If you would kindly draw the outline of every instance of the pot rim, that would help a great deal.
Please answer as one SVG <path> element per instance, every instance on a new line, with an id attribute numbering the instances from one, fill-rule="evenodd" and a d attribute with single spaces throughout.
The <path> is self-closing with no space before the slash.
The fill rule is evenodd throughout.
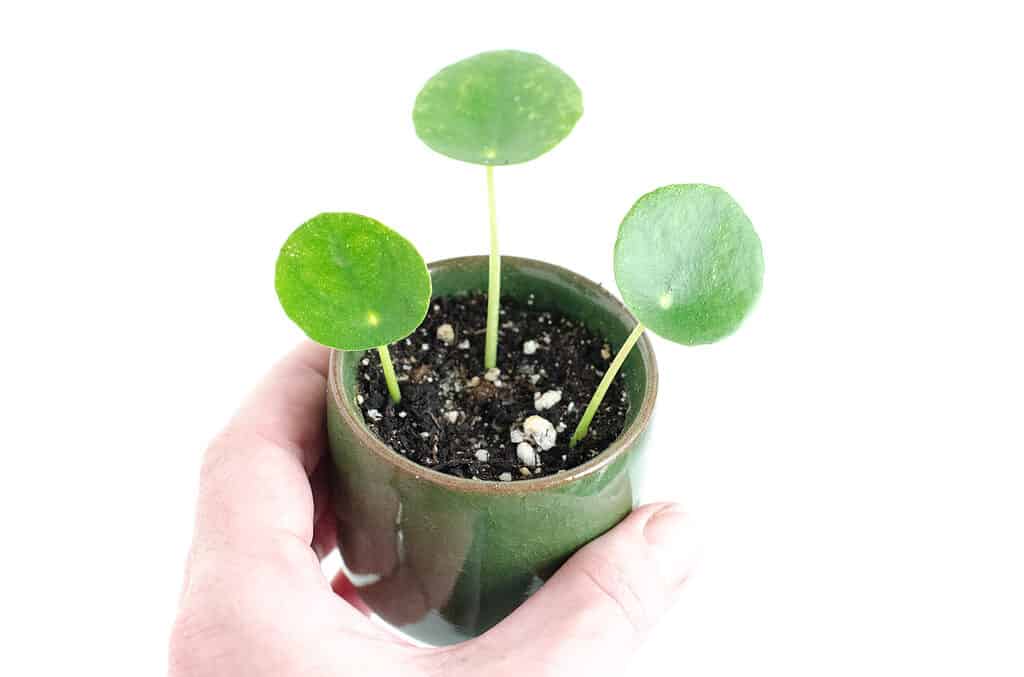
<path id="1" fill-rule="evenodd" d="M 344 396 L 343 388 L 337 374 L 342 351 L 332 349 L 329 363 L 328 390 L 340 414 L 343 424 L 353 430 L 364 447 L 400 472 L 449 489 L 467 493 L 513 495 L 527 494 L 566 486 L 594 473 L 600 472 L 633 447 L 650 422 L 658 389 L 658 372 L 652 344 L 646 330 L 634 347 L 638 352 L 647 374 L 647 382 L 637 415 L 608 448 L 589 461 L 566 471 L 542 477 L 505 482 L 498 480 L 474 480 L 447 474 L 419 464 L 399 454 L 373 434 L 360 419 L 354 403 Z M 526 257 L 502 256 L 502 261 L 518 264 L 521 269 L 545 269 L 594 289 L 611 307 L 614 314 L 626 324 L 631 323 L 635 325 L 638 321 L 619 299 L 610 293 L 605 287 L 561 266 Z M 432 275 L 435 270 L 488 259 L 484 254 L 443 259 L 427 264 Z"/>

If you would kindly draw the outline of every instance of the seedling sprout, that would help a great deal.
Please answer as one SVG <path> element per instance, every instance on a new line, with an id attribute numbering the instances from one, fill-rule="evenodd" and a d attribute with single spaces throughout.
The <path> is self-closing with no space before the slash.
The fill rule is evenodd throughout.
<path id="1" fill-rule="evenodd" d="M 550 150 L 566 137 L 582 114 L 582 95 L 573 80 L 560 69 L 537 55 L 513 50 L 484 52 L 444 68 L 427 82 L 416 98 L 413 115 L 417 135 L 433 150 L 456 159 L 486 166 L 490 231 L 488 298 L 484 368 L 489 369 L 496 367 L 501 271 L 495 201 L 493 166 L 527 162 Z"/>
<path id="2" fill-rule="evenodd" d="M 401 395 L 387 345 L 408 336 L 426 316 L 431 296 L 431 280 L 423 258 L 411 243 L 393 230 L 371 218 L 352 213 L 323 213 L 302 224 L 291 234 L 282 247 L 276 265 L 275 286 L 281 304 L 287 315 L 314 341 L 341 350 L 365 350 L 376 348 L 379 354 L 389 393 L 394 402 L 399 402 Z"/>
<path id="3" fill-rule="evenodd" d="M 614 269 L 616 282 L 625 303 L 640 320 L 619 350 L 590 401 L 570 441 L 572 448 L 583 438 L 610 385 L 634 345 L 646 328 L 671 341 L 685 345 L 713 343 L 725 337 L 737 329 L 758 298 L 762 285 L 764 265 L 760 240 L 747 216 L 729 194 L 717 187 L 700 184 L 682 184 L 662 187 L 639 198 L 621 223 L 614 249 Z"/>

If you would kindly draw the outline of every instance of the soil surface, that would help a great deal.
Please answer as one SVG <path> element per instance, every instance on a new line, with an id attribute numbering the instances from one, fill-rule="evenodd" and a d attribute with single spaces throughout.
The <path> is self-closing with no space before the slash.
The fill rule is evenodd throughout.
<path id="1" fill-rule="evenodd" d="M 485 372 L 483 365 L 486 318 L 486 296 L 480 294 L 434 299 L 425 320 L 411 336 L 389 347 L 402 393 L 402 401 L 396 406 L 389 397 L 376 350 L 367 352 L 360 361 L 358 401 L 369 429 L 395 451 L 424 466 L 456 476 L 484 480 L 513 481 L 549 475 L 583 464 L 607 448 L 622 431 L 629 403 L 620 371 L 592 422 L 587 436 L 573 450 L 567 445 L 582 414 L 617 349 L 579 323 L 552 312 L 534 310 L 531 298 L 524 304 L 509 298 L 502 298 L 497 371 Z"/>

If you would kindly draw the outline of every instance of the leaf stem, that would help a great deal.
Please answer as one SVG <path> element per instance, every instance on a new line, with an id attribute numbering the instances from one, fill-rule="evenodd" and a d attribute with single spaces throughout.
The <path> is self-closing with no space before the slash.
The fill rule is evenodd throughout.
<path id="1" fill-rule="evenodd" d="M 496 367 L 501 277 L 501 262 L 498 246 L 498 234 L 496 216 L 493 166 L 487 165 L 486 169 L 487 175 L 488 200 L 490 224 L 490 244 L 487 316 L 485 344 L 485 369 L 490 369 Z"/>
<path id="2" fill-rule="evenodd" d="M 638 323 L 621 347 L 602 379 L 597 389 L 591 399 L 570 441 L 570 447 L 573 448 L 587 433 L 591 422 L 616 375 L 636 342 L 640 337 L 645 329 L 643 323 Z"/>
<path id="3" fill-rule="evenodd" d="M 401 396 L 393 365 L 387 345 L 377 346 L 386 383 L 392 400 L 396 404 L 400 402 Z"/>

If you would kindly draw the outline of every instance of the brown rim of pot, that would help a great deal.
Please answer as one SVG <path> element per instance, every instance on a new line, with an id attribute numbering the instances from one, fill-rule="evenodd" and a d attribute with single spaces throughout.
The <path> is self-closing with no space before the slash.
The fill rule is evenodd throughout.
<path id="1" fill-rule="evenodd" d="M 600 471 L 633 446 L 649 423 L 657 393 L 658 375 L 653 348 L 645 331 L 633 349 L 638 351 L 647 374 L 647 382 L 638 414 L 608 448 L 589 461 L 566 471 L 534 479 L 515 480 L 510 482 L 468 479 L 446 474 L 419 464 L 397 453 L 368 430 L 359 416 L 354 403 L 344 396 L 337 374 L 340 351 L 332 350 L 330 355 L 328 389 L 340 413 L 343 423 L 352 429 L 366 448 L 399 471 L 413 475 L 418 479 L 436 484 L 457 491 L 473 493 L 514 494 L 531 493 L 566 486 L 587 475 Z M 522 268 L 545 269 L 569 278 L 578 283 L 592 287 L 611 304 L 613 311 L 627 327 L 636 325 L 637 321 L 627 308 L 605 288 L 567 269 L 545 262 L 522 257 L 503 256 L 501 261 L 517 264 Z M 432 262 L 427 266 L 432 274 L 436 269 L 464 265 L 488 258 L 482 255 L 451 258 Z"/>

